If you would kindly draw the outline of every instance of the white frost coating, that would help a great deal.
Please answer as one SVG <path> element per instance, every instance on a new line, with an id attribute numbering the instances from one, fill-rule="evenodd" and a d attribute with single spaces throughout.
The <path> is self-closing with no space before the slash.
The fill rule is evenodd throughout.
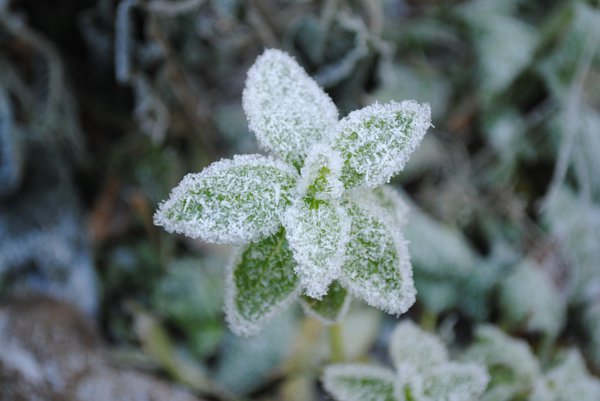
<path id="1" fill-rule="evenodd" d="M 448 354 L 445 346 L 438 337 L 431 333 L 425 331 L 420 328 L 411 321 L 407 319 L 398 323 L 391 336 L 389 348 L 389 352 L 393 362 L 397 369 L 403 364 L 410 364 L 420 371 L 424 371 L 431 368 L 444 363 L 448 360 Z"/>
<path id="2" fill-rule="evenodd" d="M 345 163 L 342 180 L 347 188 L 363 187 L 374 188 L 389 181 L 391 177 L 403 169 L 410 156 L 420 143 L 427 130 L 431 125 L 431 112 L 428 104 L 421 105 L 414 101 L 405 101 L 401 102 L 392 102 L 382 105 L 376 103 L 367 107 L 351 113 L 339 122 L 331 137 L 332 148 L 340 152 Z"/>
<path id="3" fill-rule="evenodd" d="M 225 301 L 224 308 L 226 321 L 231 331 L 236 335 L 249 337 L 255 335 L 264 327 L 265 323 L 285 309 L 294 301 L 299 298 L 301 291 L 300 285 L 293 291 L 289 293 L 289 296 L 277 303 L 272 303 L 267 313 L 263 313 L 260 317 L 256 317 L 252 319 L 247 319 L 241 314 L 236 306 L 236 300 L 238 293 L 237 287 L 234 280 L 234 270 L 239 263 L 243 253 L 247 247 L 247 245 L 236 247 L 233 252 L 229 263 L 226 269 L 225 292 Z"/>
<path id="4" fill-rule="evenodd" d="M 360 191 L 356 191 L 348 197 L 345 205 L 352 220 L 350 238 L 347 244 L 346 256 L 339 282 L 355 296 L 362 299 L 368 304 L 391 314 L 399 315 L 407 311 L 414 303 L 416 299 L 416 290 L 414 286 L 413 275 L 406 243 L 400 231 L 391 226 L 387 213 L 370 199 L 362 197 Z"/>
<path id="5" fill-rule="evenodd" d="M 376 199 L 376 202 L 391 215 L 394 220 L 394 224 L 398 227 L 404 227 L 408 221 L 408 216 L 410 208 L 407 203 L 402 197 L 398 190 L 396 190 L 393 186 L 385 184 L 376 188 L 372 192 Z"/>
<path id="6" fill-rule="evenodd" d="M 391 370 L 377 366 L 353 364 L 346 364 L 342 365 L 332 365 L 325 367 L 322 380 L 325 390 L 333 396 L 338 401 L 385 401 L 393 399 L 393 387 L 395 379 L 395 375 Z M 369 382 L 369 386 L 364 384 L 361 381 Z"/>
<path id="7" fill-rule="evenodd" d="M 312 147 L 307 157 L 301 170 L 297 192 L 302 196 L 313 196 L 317 199 L 325 200 L 339 198 L 342 194 L 344 190 L 344 185 L 340 180 L 343 164 L 340 154 L 332 149 L 327 145 L 319 144 Z"/>
<path id="8" fill-rule="evenodd" d="M 297 166 L 301 165 L 311 146 L 322 141 L 338 121 L 338 111 L 331 99 L 291 56 L 279 50 L 269 49 L 259 56 L 248 72 L 245 88 L 242 97 L 243 108 L 247 117 L 250 129 L 254 132 L 261 146 L 280 158 Z"/>
<path id="9" fill-rule="evenodd" d="M 351 221 L 344 208 L 335 202 L 319 201 L 314 204 L 309 204 L 304 200 L 299 200 L 286 210 L 283 220 L 283 224 L 286 231 L 286 237 L 293 251 L 294 259 L 298 262 L 295 270 L 307 296 L 320 300 L 327 292 L 327 288 L 334 279 L 338 278 L 344 259 L 347 240 L 348 242 Z"/>
<path id="10" fill-rule="evenodd" d="M 165 227 L 166 231 L 180 233 L 193 238 L 200 238 L 208 242 L 219 243 L 237 243 L 251 241 L 275 233 L 280 224 L 280 220 L 286 207 L 294 196 L 298 175 L 292 167 L 282 162 L 260 155 L 236 155 L 232 160 L 222 160 L 211 165 L 199 173 L 186 175 L 177 187 L 173 189 L 168 200 L 162 203 L 154 216 L 154 224 Z"/>

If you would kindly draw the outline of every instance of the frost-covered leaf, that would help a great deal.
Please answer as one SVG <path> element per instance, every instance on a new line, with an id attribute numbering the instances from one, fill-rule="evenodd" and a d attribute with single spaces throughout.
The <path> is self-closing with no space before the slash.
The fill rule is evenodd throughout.
<path id="1" fill-rule="evenodd" d="M 410 219 L 404 228 L 405 235 L 409 243 L 409 248 L 412 262 L 416 270 L 426 274 L 430 277 L 443 278 L 458 278 L 464 276 L 475 268 L 477 260 L 476 254 L 469 242 L 460 231 L 433 219 L 416 207 L 411 207 Z"/>
<path id="2" fill-rule="evenodd" d="M 596 203 L 590 202 L 577 195 L 567 187 L 563 186 L 559 188 L 548 201 L 544 210 L 544 219 L 553 235 L 557 240 L 562 254 L 572 270 L 572 279 L 567 283 L 569 296 L 573 302 L 584 302 L 597 294 L 600 288 L 600 274 L 598 274 L 598 262 L 600 258 L 600 208 Z"/>
<path id="3" fill-rule="evenodd" d="M 347 365 L 332 365 L 325 368 L 322 380 L 325 390 L 329 393 L 338 401 L 395 401 L 394 394 L 394 373 L 387 369 L 375 366 L 345 364 Z"/>
<path id="4" fill-rule="evenodd" d="M 454 362 L 449 362 L 439 366 L 434 366 L 430 368 L 424 376 L 423 385 L 423 392 L 428 401 L 479 401 L 481 396 L 484 392 L 489 381 L 489 377 L 486 371 L 482 366 L 472 363 L 463 364 Z"/>
<path id="5" fill-rule="evenodd" d="M 284 229 L 275 234 L 260 241 L 243 246 L 236 252 L 228 271 L 225 299 L 226 317 L 232 331 L 239 335 L 252 335 L 259 331 L 265 321 L 283 308 L 299 294 L 299 281 L 294 273 L 295 263 L 292 253 L 285 239 Z"/>
<path id="6" fill-rule="evenodd" d="M 174 232 L 216 243 L 233 243 L 255 240 L 275 233 L 280 225 L 280 220 L 284 210 L 289 205 L 297 180 L 297 175 L 293 169 L 285 164 L 260 155 L 244 155 L 214 163 L 199 173 L 186 175 L 178 186 L 173 189 L 168 200 L 161 204 L 154 217 L 155 224 L 162 226 L 169 232 Z"/>
<path id="7" fill-rule="evenodd" d="M 521 20 L 510 15 L 515 11 L 515 1 L 474 0 L 465 3 L 457 8 L 459 16 L 465 20 L 470 27 L 474 42 L 478 60 L 479 85 L 483 94 L 489 96 L 504 89 L 515 78 L 519 72 L 531 62 L 538 40 L 536 29 Z"/>
<path id="8" fill-rule="evenodd" d="M 345 261 L 342 267 L 340 281 L 353 295 L 362 299 L 368 304 L 392 314 L 400 314 L 405 312 L 415 301 L 416 292 L 414 286 L 411 267 L 405 241 L 400 232 L 389 226 L 387 219 L 387 213 L 360 193 L 356 193 L 344 203 L 352 220 L 350 238 L 347 244 Z"/>
<path id="9" fill-rule="evenodd" d="M 337 322 L 344 316 L 348 309 L 351 297 L 347 292 L 337 281 L 333 281 L 329 286 L 326 293 L 321 300 L 305 296 L 301 297 L 301 304 L 304 310 L 307 314 L 316 318 L 327 324 L 332 324 Z"/>
<path id="10" fill-rule="evenodd" d="M 284 160 L 300 167 L 311 146 L 322 141 L 330 130 L 337 123 L 338 111 L 329 97 L 292 57 L 280 50 L 268 49 L 260 56 L 249 70 L 243 95 L 243 107 L 247 117 L 250 129 L 255 133 L 261 145 L 267 150 Z"/>
<path id="11" fill-rule="evenodd" d="M 393 186 L 389 185 L 383 185 L 376 188 L 372 192 L 375 198 L 376 203 L 389 213 L 393 217 L 393 222 L 396 227 L 404 227 L 408 220 L 408 216 L 410 208 L 407 203 Z"/>
<path id="12" fill-rule="evenodd" d="M 431 114 L 429 105 L 425 104 L 421 105 L 413 101 L 391 102 L 384 105 L 375 104 L 353 112 L 340 121 L 331 138 L 333 149 L 340 152 L 344 165 L 342 171 L 342 181 L 346 188 L 365 187 L 374 188 L 389 181 L 392 176 L 402 170 L 409 157 L 419 144 L 431 124 Z"/>
<path id="13" fill-rule="evenodd" d="M 533 383 L 541 374 L 537 361 L 526 342 L 521 340 L 510 337 L 494 326 L 488 325 L 479 326 L 476 332 L 476 341 L 461 356 L 462 360 L 478 363 L 487 367 L 491 380 L 489 387 L 482 399 L 486 401 L 499 400 L 511 400 L 517 394 L 529 389 Z"/>
<path id="14" fill-rule="evenodd" d="M 524 328 L 529 331 L 540 332 L 552 336 L 556 336 L 565 322 L 566 308 L 566 300 L 552 281 L 548 273 L 544 272 L 541 267 L 537 266 L 532 261 L 526 260 L 514 268 L 512 273 L 505 277 L 500 285 L 499 304 L 504 319 L 512 328 Z"/>
<path id="15" fill-rule="evenodd" d="M 345 246 L 350 228 L 350 220 L 344 208 L 334 202 L 305 198 L 297 201 L 286 211 L 283 221 L 286 232 L 286 237 L 293 251 L 293 256 L 297 263 L 295 271 L 306 294 L 313 298 L 321 299 L 326 292 L 329 285 L 338 275 L 344 259 Z"/>
<path id="16" fill-rule="evenodd" d="M 310 152 L 305 161 L 304 165 L 301 170 L 301 177 L 298 184 L 298 193 L 302 196 L 313 197 L 320 200 L 325 200 L 339 198 L 345 189 L 340 179 L 343 162 L 338 152 L 332 150 L 327 146 L 320 144 L 311 148 Z"/>
<path id="17" fill-rule="evenodd" d="M 448 354 L 445 346 L 438 337 L 431 333 L 425 331 L 420 328 L 410 320 L 404 320 L 398 323 L 392 334 L 390 341 L 390 348 L 389 353 L 397 369 L 404 364 L 409 364 L 415 367 L 419 371 L 425 371 L 440 364 L 445 363 L 448 359 Z"/>
<path id="18" fill-rule="evenodd" d="M 600 394 L 600 380 L 590 375 L 586 368 L 585 363 L 581 355 L 577 349 L 572 349 L 562 356 L 563 360 L 555 367 L 548 372 L 543 379 L 538 380 L 535 385 L 529 401 L 597 401 Z"/>

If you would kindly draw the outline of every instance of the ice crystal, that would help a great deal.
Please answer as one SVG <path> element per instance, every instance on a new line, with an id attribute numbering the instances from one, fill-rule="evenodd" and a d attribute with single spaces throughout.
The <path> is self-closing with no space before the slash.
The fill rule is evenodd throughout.
<path id="1" fill-rule="evenodd" d="M 449 360 L 447 351 L 443 343 L 434 335 L 424 331 L 410 321 L 403 321 L 397 326 L 392 335 L 390 351 L 397 373 L 382 367 L 355 365 L 335 365 L 327 367 L 324 372 L 323 381 L 326 390 L 339 401 L 350 401 L 366 399 L 401 401 L 475 401 L 484 393 L 489 379 L 486 370 L 480 365 L 473 363 L 460 363 Z"/>
<path id="2" fill-rule="evenodd" d="M 303 161 L 312 145 L 322 142 L 328 133 L 337 123 L 338 111 L 331 99 L 292 57 L 279 50 L 269 49 L 259 57 L 249 71 L 243 95 L 243 107 L 247 117 L 250 129 L 255 133 L 260 144 L 268 151 L 288 162 L 301 166 Z"/>
<path id="3" fill-rule="evenodd" d="M 243 106 L 251 129 L 256 135 L 262 147 L 278 159 L 258 155 L 236 156 L 231 160 L 220 160 L 199 173 L 187 175 L 155 213 L 155 223 L 170 231 L 211 242 L 241 244 L 230 265 L 226 298 L 226 314 L 233 331 L 246 335 L 255 333 L 263 322 L 292 300 L 299 298 L 306 311 L 326 322 L 337 322 L 347 309 L 351 294 L 389 313 L 402 314 L 415 302 L 415 291 L 407 248 L 399 229 L 405 218 L 406 208 L 400 197 L 389 187 L 378 188 L 374 193 L 370 190 L 388 181 L 392 175 L 400 171 L 430 125 L 430 107 L 411 101 L 368 106 L 337 122 L 337 110 L 331 100 L 291 57 L 279 50 L 267 50 L 250 69 L 243 96 Z"/>

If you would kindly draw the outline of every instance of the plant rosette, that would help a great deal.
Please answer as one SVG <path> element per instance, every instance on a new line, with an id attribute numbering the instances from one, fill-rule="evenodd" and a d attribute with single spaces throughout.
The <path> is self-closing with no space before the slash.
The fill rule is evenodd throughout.
<path id="1" fill-rule="evenodd" d="M 391 314 L 401 315 L 414 303 L 416 294 L 407 247 L 399 226 L 405 206 L 397 193 L 385 183 L 402 169 L 431 124 L 429 106 L 409 101 L 374 104 L 353 112 L 338 121 L 338 111 L 331 99 L 291 56 L 281 51 L 270 49 L 263 53 L 249 70 L 243 95 L 243 105 L 250 127 L 262 148 L 271 155 L 241 155 L 214 163 L 199 173 L 187 174 L 153 216 L 155 223 L 169 231 L 215 243 L 238 244 L 227 270 L 226 315 L 231 330 L 240 335 L 252 335 L 259 331 L 264 322 L 294 300 L 299 300 L 308 313 L 330 323 L 339 320 L 347 308 L 350 294 L 360 298 L 368 304 Z"/>

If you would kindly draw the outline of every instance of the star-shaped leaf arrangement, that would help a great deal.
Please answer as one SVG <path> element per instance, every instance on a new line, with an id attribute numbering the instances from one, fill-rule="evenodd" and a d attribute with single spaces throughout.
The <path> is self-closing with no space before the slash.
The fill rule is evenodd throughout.
<path id="1" fill-rule="evenodd" d="M 226 314 L 232 330 L 238 334 L 251 335 L 259 331 L 262 323 L 291 301 L 298 299 L 309 313 L 328 322 L 337 321 L 347 308 L 349 295 L 353 294 L 371 305 L 395 315 L 403 314 L 415 301 L 415 291 L 407 248 L 398 224 L 405 207 L 393 188 L 384 185 L 401 170 L 431 125 L 429 106 L 410 101 L 374 104 L 352 113 L 338 121 L 338 111 L 329 96 L 313 81 L 296 61 L 284 52 L 271 49 L 264 52 L 249 70 L 243 97 L 243 105 L 251 130 L 255 133 L 260 145 L 271 156 L 245 155 L 216 162 L 199 173 L 187 174 L 154 215 L 154 223 L 170 231 L 209 242 L 238 244 L 228 270 L 228 284 L 226 294 Z"/>

